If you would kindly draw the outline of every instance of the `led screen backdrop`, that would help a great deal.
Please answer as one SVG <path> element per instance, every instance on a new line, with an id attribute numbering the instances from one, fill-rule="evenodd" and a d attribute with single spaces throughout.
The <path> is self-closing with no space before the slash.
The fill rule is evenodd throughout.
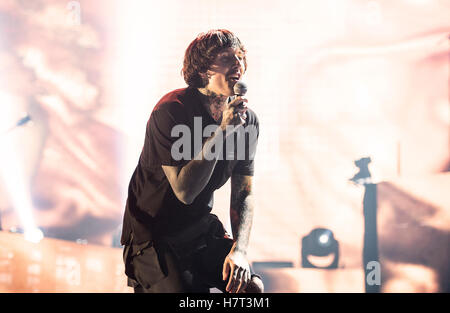
<path id="1" fill-rule="evenodd" d="M 289 262 L 300 267 L 301 238 L 317 227 L 331 228 L 340 245 L 339 268 L 361 269 L 364 227 L 362 203 L 365 189 L 348 181 L 358 171 L 353 161 L 369 156 L 373 182 L 387 182 L 401 179 L 415 181 L 435 175 L 447 175 L 449 168 L 449 64 L 450 4 L 447 0 L 241 1 L 67 1 L 45 0 L 35 1 L 5 0 L 0 2 L 0 207 L 1 225 L 4 230 L 39 227 L 47 237 L 111 246 L 120 230 L 128 183 L 142 148 L 147 120 L 155 104 L 166 92 L 186 86 L 180 73 L 185 49 L 198 33 L 215 28 L 226 28 L 237 34 L 248 50 L 248 70 L 244 78 L 248 85 L 248 105 L 259 115 L 261 131 L 256 158 L 255 187 L 256 210 L 249 252 L 250 261 Z M 229 188 L 228 183 L 215 194 L 215 211 L 228 228 Z M 433 199 L 447 218 L 432 227 L 441 230 L 447 243 L 450 224 L 445 193 L 434 193 Z M 448 261 L 448 254 L 440 257 Z"/>

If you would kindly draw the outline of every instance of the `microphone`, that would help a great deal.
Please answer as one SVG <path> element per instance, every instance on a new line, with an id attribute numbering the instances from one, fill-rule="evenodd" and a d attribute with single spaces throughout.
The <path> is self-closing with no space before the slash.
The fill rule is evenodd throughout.
<path id="1" fill-rule="evenodd" d="M 244 96 L 247 92 L 247 86 L 244 82 L 240 81 L 237 81 L 234 86 L 233 89 L 235 95 L 240 96 Z"/>
<path id="2" fill-rule="evenodd" d="M 236 96 L 244 96 L 247 92 L 247 85 L 243 82 L 241 81 L 237 81 L 234 86 L 233 89 L 234 92 Z M 247 116 L 246 113 L 241 114 L 240 112 L 239 114 L 241 119 L 245 124 L 245 120 Z M 243 104 L 241 104 L 237 107 L 242 108 L 243 108 Z"/>

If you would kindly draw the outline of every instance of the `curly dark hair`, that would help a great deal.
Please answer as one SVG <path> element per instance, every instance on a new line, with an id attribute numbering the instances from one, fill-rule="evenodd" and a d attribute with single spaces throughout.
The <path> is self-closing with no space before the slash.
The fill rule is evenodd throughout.
<path id="1" fill-rule="evenodd" d="M 202 88 L 206 86 L 208 82 L 207 78 L 201 76 L 200 73 L 206 73 L 210 67 L 216 56 L 221 50 L 230 47 L 234 49 L 238 48 L 245 54 L 243 59 L 246 71 L 247 68 L 246 51 L 239 38 L 230 31 L 223 29 L 218 29 L 216 30 L 211 30 L 206 33 L 199 34 L 190 44 L 186 50 L 184 58 L 182 73 L 185 81 L 189 86 L 197 88 Z"/>

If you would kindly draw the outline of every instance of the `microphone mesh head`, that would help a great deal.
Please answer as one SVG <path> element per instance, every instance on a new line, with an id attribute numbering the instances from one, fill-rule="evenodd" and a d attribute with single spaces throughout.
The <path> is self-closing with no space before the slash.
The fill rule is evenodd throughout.
<path id="1" fill-rule="evenodd" d="M 247 90 L 247 86 L 244 82 L 240 81 L 239 81 L 237 82 L 236 82 L 233 88 L 234 93 L 239 96 L 244 96 L 246 94 Z"/>

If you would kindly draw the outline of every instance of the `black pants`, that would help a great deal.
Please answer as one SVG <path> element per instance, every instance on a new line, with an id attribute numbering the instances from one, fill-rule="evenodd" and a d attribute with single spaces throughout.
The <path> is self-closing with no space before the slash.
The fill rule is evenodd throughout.
<path id="1" fill-rule="evenodd" d="M 208 293 L 210 288 L 216 288 L 224 292 L 228 281 L 222 281 L 223 264 L 233 245 L 233 241 L 226 233 L 222 224 L 215 215 L 211 214 L 207 218 L 206 223 L 195 225 L 190 229 L 195 231 L 188 231 L 178 236 L 187 242 L 177 245 L 156 244 L 156 249 L 151 245 L 142 245 L 138 249 L 131 247 L 131 256 L 124 261 L 132 264 L 132 275 L 129 275 L 129 286 L 134 287 L 135 292 L 189 292 Z M 192 236 L 192 241 L 187 237 Z"/>
<path id="2" fill-rule="evenodd" d="M 229 253 L 233 245 L 233 239 L 222 237 L 209 237 L 205 248 L 201 249 L 193 256 L 191 265 L 189 269 L 183 272 L 183 278 L 186 288 L 189 292 L 209 292 L 209 289 L 214 287 L 224 292 L 228 281 L 223 281 L 223 265 L 226 257 Z"/>

